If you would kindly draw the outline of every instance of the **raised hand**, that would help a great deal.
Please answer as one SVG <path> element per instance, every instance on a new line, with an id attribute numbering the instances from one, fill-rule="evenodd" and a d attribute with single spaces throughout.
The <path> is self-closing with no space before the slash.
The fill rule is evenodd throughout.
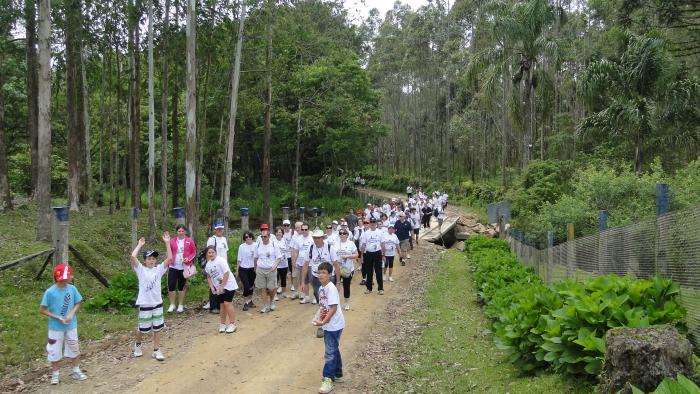
<path id="1" fill-rule="evenodd" d="M 141 247 L 145 245 L 146 241 L 144 237 L 141 237 L 138 241 L 138 246 Z"/>
<path id="2" fill-rule="evenodd" d="M 165 243 L 169 243 L 171 238 L 170 237 L 169 233 L 166 230 L 162 235 L 162 239 Z"/>

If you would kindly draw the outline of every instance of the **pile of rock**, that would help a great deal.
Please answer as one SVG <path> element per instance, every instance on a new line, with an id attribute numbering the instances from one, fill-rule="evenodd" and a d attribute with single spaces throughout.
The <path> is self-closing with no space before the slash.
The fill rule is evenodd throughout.
<path id="1" fill-rule="evenodd" d="M 455 232 L 457 235 L 457 239 L 465 239 L 472 235 L 478 234 L 479 235 L 483 235 L 489 237 L 496 237 L 498 234 L 498 230 L 496 226 L 490 224 L 486 225 L 479 223 L 477 219 L 473 217 L 460 217 L 456 224 Z"/>

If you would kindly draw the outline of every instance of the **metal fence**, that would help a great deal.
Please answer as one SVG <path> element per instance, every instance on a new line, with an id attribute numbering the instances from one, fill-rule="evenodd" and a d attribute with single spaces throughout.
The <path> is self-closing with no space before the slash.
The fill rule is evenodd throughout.
<path id="1" fill-rule="evenodd" d="M 655 218 L 624 226 L 603 230 L 596 234 L 572 240 L 540 250 L 531 243 L 517 230 L 510 230 L 506 236 L 512 252 L 526 265 L 532 267 L 537 274 L 549 284 L 566 278 L 577 280 L 599 275 L 614 274 L 623 276 L 628 275 L 639 278 L 647 278 L 656 274 L 673 280 L 681 285 L 681 302 L 687 310 L 687 323 L 689 331 L 689 338 L 696 348 L 700 348 L 700 206 L 692 209 L 663 214 Z"/>

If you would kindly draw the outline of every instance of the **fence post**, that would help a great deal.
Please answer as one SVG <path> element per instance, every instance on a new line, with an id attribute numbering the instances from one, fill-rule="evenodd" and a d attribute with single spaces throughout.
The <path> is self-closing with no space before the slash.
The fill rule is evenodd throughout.
<path id="1" fill-rule="evenodd" d="M 600 210 L 598 214 L 598 227 L 599 231 L 598 236 L 598 248 L 597 259 L 596 263 L 595 268 L 597 274 L 602 274 L 601 267 L 602 266 L 607 254 L 607 241 L 606 232 L 608 228 L 608 210 Z"/>
<path id="2" fill-rule="evenodd" d="M 179 224 L 185 225 L 185 209 L 182 207 L 174 207 L 173 210 L 176 222 L 176 225 L 181 225 Z"/>
<path id="3" fill-rule="evenodd" d="M 131 236 L 132 248 L 136 248 L 135 247 L 137 243 L 138 235 L 137 237 L 138 231 L 138 219 L 139 209 L 136 207 L 132 207 L 131 216 Z"/>
<path id="4" fill-rule="evenodd" d="M 668 223 L 662 218 L 669 212 L 669 205 L 670 201 L 669 196 L 669 185 L 664 183 L 660 183 L 656 185 L 656 226 L 655 249 L 655 272 L 667 278 L 668 274 L 668 260 L 666 259 L 665 252 L 661 247 L 660 242 L 661 239 L 665 239 Z"/>
<path id="5" fill-rule="evenodd" d="M 575 234 L 574 223 L 568 223 L 567 226 L 567 277 L 571 279 L 575 277 L 575 247 L 574 242 Z"/>
<path id="6" fill-rule="evenodd" d="M 285 220 L 289 220 L 289 207 L 285 207 L 287 206 L 283 207 L 282 208 L 282 219 Z"/>
<path id="7" fill-rule="evenodd" d="M 318 228 L 318 215 L 319 209 L 317 207 L 313 207 L 312 210 L 315 221 L 315 229 Z"/>
<path id="8" fill-rule="evenodd" d="M 304 206 L 300 206 L 299 209 L 299 220 L 302 222 L 306 221 L 305 220 L 305 208 Z"/>
<path id="9" fill-rule="evenodd" d="M 552 266 L 554 262 L 554 253 L 553 249 L 554 245 L 554 231 L 548 231 L 547 236 L 547 258 L 545 272 L 545 279 L 544 277 L 546 283 L 552 283 L 551 272 Z"/>
<path id="10" fill-rule="evenodd" d="M 249 230 L 249 209 L 245 207 L 241 207 L 243 208 L 240 208 L 241 218 L 241 232 L 244 232 Z"/>
<path id="11" fill-rule="evenodd" d="M 52 207 L 54 211 L 53 236 L 53 243 L 55 250 L 53 254 L 53 265 L 55 266 L 61 263 L 68 263 L 69 222 L 69 211 L 67 206 L 57 206 L 56 207 Z"/>

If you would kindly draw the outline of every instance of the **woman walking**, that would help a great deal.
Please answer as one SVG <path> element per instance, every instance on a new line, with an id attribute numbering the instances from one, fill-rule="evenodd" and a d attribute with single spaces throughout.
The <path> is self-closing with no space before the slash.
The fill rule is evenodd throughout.
<path id="1" fill-rule="evenodd" d="M 167 280 L 168 296 L 170 304 L 168 310 L 169 314 L 176 309 L 176 294 L 177 296 L 177 313 L 182 313 L 184 310 L 184 300 L 186 292 L 186 284 L 187 280 L 184 276 L 184 272 L 185 266 L 192 266 L 196 253 L 196 246 L 193 240 L 188 236 L 184 225 L 180 224 L 176 226 L 176 237 L 170 240 L 170 248 L 174 259 L 169 264 L 167 275 Z"/>

